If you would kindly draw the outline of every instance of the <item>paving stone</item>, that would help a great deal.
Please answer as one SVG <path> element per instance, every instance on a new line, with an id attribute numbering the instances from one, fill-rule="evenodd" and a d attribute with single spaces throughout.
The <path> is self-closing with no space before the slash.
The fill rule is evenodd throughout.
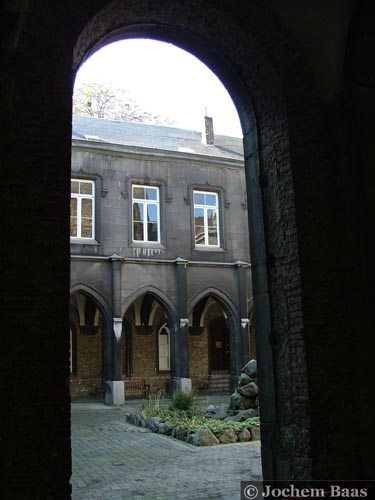
<path id="1" fill-rule="evenodd" d="M 240 443 L 204 448 L 195 447 L 167 436 L 149 432 L 125 422 L 125 413 L 129 411 L 129 407 L 114 408 L 103 405 L 76 405 L 72 404 L 72 455 L 73 471 L 71 480 L 72 488 L 72 500 L 232 500 L 240 497 L 240 480 L 261 480 L 260 442 Z"/>

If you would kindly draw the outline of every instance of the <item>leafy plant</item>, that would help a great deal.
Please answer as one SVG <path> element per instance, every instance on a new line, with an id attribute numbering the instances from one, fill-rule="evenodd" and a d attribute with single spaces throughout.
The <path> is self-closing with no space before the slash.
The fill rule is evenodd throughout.
<path id="1" fill-rule="evenodd" d="M 173 395 L 171 404 L 171 408 L 182 411 L 189 412 L 194 412 L 197 400 L 196 396 L 197 395 L 193 392 L 176 391 Z"/>
<path id="2" fill-rule="evenodd" d="M 225 421 L 206 417 L 198 412 L 192 415 L 188 415 L 186 411 L 181 409 L 157 407 L 147 402 L 143 409 L 149 417 L 158 417 L 163 422 L 168 422 L 174 426 L 178 425 L 187 429 L 192 432 L 195 432 L 203 426 L 207 427 L 219 438 L 224 433 L 225 429 L 230 428 L 238 432 L 245 428 L 256 427 L 260 425 L 259 417 L 251 417 L 241 422 Z"/>

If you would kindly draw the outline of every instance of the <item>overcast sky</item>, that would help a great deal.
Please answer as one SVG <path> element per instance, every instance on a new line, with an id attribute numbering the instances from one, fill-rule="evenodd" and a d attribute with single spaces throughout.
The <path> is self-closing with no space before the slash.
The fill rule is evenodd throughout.
<path id="1" fill-rule="evenodd" d="M 140 106 L 150 113 L 164 116 L 175 121 L 177 127 L 201 131 L 203 126 L 206 107 L 208 116 L 213 116 L 215 133 L 243 137 L 236 109 L 228 93 L 217 77 L 202 63 L 195 57 L 171 44 L 143 39 L 131 39 L 110 44 L 98 51 L 82 65 L 77 75 L 75 85 L 93 81 L 108 82 L 115 86 L 130 91 Z"/>

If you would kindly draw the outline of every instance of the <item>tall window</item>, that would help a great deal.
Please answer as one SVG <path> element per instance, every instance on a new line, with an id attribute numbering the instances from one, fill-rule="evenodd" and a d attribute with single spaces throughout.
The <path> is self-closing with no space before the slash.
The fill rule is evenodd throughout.
<path id="1" fill-rule="evenodd" d="M 157 187 L 137 185 L 133 185 L 132 189 L 133 209 L 133 241 L 148 242 L 160 242 L 160 218 L 159 195 L 159 188 Z"/>
<path id="2" fill-rule="evenodd" d="M 218 193 L 199 191 L 193 191 L 194 207 L 194 219 L 195 241 L 195 246 L 206 246 L 219 247 L 220 243 L 219 238 L 219 222 Z"/>
<path id="3" fill-rule="evenodd" d="M 158 332 L 158 347 L 159 371 L 170 371 L 170 331 L 166 323 L 162 325 Z"/>
<path id="4" fill-rule="evenodd" d="M 94 239 L 94 210 L 95 196 L 94 181 L 89 180 L 71 179 L 71 204 L 70 209 L 71 215 L 70 234 L 71 238 Z"/>

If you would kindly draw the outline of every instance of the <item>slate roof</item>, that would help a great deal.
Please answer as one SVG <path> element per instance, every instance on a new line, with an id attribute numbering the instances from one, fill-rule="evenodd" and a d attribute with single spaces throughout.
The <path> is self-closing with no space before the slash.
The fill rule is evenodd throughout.
<path id="1" fill-rule="evenodd" d="M 109 143 L 180 152 L 187 153 L 192 153 L 217 157 L 236 159 L 243 159 L 243 151 L 242 138 L 231 137 L 220 135 L 215 135 L 215 145 L 205 145 L 202 141 L 202 133 L 197 131 L 193 131 L 158 125 L 143 124 L 132 122 L 126 122 L 73 115 L 72 128 L 73 126 L 72 137 L 74 139 L 102 141 Z"/>

